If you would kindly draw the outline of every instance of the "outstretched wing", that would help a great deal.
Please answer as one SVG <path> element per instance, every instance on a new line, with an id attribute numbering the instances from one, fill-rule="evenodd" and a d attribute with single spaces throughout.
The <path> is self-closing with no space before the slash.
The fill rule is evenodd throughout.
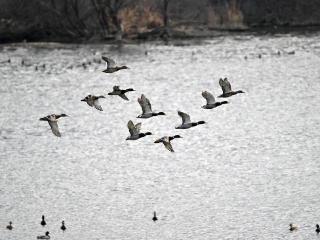
<path id="1" fill-rule="evenodd" d="M 58 137 L 61 137 L 61 132 L 60 134 L 58 126 L 57 121 L 48 121 L 49 124 L 51 128 L 53 134 Z"/>
<path id="2" fill-rule="evenodd" d="M 208 91 L 204 91 L 203 93 L 202 91 L 202 96 L 206 99 L 207 103 L 207 105 L 212 104 L 216 103 L 215 102 L 215 99 L 213 95 L 209 92 Z"/>
<path id="3" fill-rule="evenodd" d="M 125 94 L 119 94 L 119 98 L 120 97 L 125 100 L 129 101 L 129 100 Z"/>
<path id="4" fill-rule="evenodd" d="M 119 91 L 120 90 L 119 86 L 113 86 L 113 91 Z"/>
<path id="5" fill-rule="evenodd" d="M 191 120 L 189 115 L 183 112 L 179 111 L 178 110 L 178 114 L 182 119 L 182 124 L 192 123 L 191 122 Z"/>
<path id="6" fill-rule="evenodd" d="M 219 83 L 220 87 L 221 86 L 223 93 L 224 94 L 228 93 L 232 91 L 230 82 L 229 82 L 226 77 L 225 79 L 220 78 Z"/>
<path id="7" fill-rule="evenodd" d="M 127 126 L 129 130 L 131 136 L 134 136 L 139 134 L 140 132 L 141 127 L 141 123 L 137 123 L 135 126 L 131 120 L 129 120 Z"/>
<path id="8" fill-rule="evenodd" d="M 170 142 L 171 141 L 163 141 L 163 143 L 166 148 L 167 149 L 171 152 L 174 152 L 173 148 Z"/>
<path id="9" fill-rule="evenodd" d="M 152 113 L 152 110 L 150 102 L 142 93 L 141 98 L 138 98 L 138 102 L 140 105 L 142 109 L 143 114 L 150 113 Z"/>
<path id="10" fill-rule="evenodd" d="M 93 104 L 96 109 L 100 111 L 104 111 L 103 110 L 98 99 L 97 99 L 93 101 Z"/>
<path id="11" fill-rule="evenodd" d="M 102 55 L 102 59 L 107 63 L 107 67 L 110 68 L 112 68 L 116 66 L 116 64 L 114 60 L 110 58 L 103 56 Z"/>

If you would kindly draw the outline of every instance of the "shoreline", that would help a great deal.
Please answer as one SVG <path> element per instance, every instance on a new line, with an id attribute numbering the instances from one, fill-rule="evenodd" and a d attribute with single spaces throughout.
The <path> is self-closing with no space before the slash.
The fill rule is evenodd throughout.
<path id="1" fill-rule="evenodd" d="M 96 38 L 86 39 L 80 39 L 82 38 L 75 39 L 60 37 L 36 38 L 31 40 L 18 38 L 7 40 L 0 39 L 0 45 L 13 44 L 38 43 L 50 43 L 73 44 L 122 44 L 139 44 L 147 42 L 162 42 L 166 40 L 169 41 L 199 40 L 224 36 L 241 35 L 266 35 L 289 34 L 312 34 L 320 32 L 320 25 L 306 25 L 308 26 L 298 25 L 300 26 L 278 27 L 273 26 L 263 27 L 239 28 L 217 28 L 205 29 L 202 27 L 196 28 L 194 27 L 190 30 L 184 30 L 170 29 L 170 36 L 164 40 L 161 36 L 160 30 L 152 30 L 148 32 L 143 32 L 130 35 L 123 38 L 122 41 L 117 41 L 111 36 L 105 39 Z"/>

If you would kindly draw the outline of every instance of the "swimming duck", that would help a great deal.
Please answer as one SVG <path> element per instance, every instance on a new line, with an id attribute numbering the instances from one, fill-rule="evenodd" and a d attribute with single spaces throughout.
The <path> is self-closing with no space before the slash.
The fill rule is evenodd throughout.
<path id="1" fill-rule="evenodd" d="M 294 231 L 298 230 L 298 227 L 293 225 L 291 222 L 289 225 L 289 229 L 290 231 Z"/>
<path id="2" fill-rule="evenodd" d="M 130 133 L 130 136 L 125 139 L 128 140 L 136 140 L 140 138 L 144 137 L 148 135 L 152 135 L 152 133 L 151 132 L 141 133 L 140 134 L 141 127 L 141 123 L 137 123 L 135 126 L 131 120 L 130 120 L 127 125 L 128 128 Z"/>
<path id="3" fill-rule="evenodd" d="M 46 224 L 45 217 L 46 216 L 42 215 L 42 219 L 40 224 L 44 227 Z"/>
<path id="4" fill-rule="evenodd" d="M 67 230 L 66 229 L 64 221 L 62 221 L 62 226 L 59 228 L 63 231 Z"/>
<path id="5" fill-rule="evenodd" d="M 59 118 L 62 117 L 69 117 L 65 114 L 53 114 L 49 115 L 45 117 L 40 118 L 39 120 L 42 121 L 47 121 L 49 124 L 51 128 L 53 134 L 58 137 L 61 137 L 61 133 L 59 132 L 58 123 L 57 123 Z"/>
<path id="6" fill-rule="evenodd" d="M 174 152 L 173 148 L 171 144 L 171 140 L 175 139 L 176 138 L 183 138 L 179 135 L 174 135 L 176 136 L 165 136 L 161 138 L 156 140 L 154 143 L 163 143 L 163 144 L 166 148 L 167 149 L 172 152 Z"/>
<path id="7" fill-rule="evenodd" d="M 143 95 L 142 93 L 141 98 L 138 98 L 138 102 L 140 105 L 142 109 L 142 114 L 137 117 L 140 118 L 149 118 L 155 116 L 161 115 L 165 115 L 165 113 L 164 112 L 160 112 L 156 113 L 152 111 L 151 103 L 150 103 L 149 99 L 146 98 L 144 94 Z"/>
<path id="8" fill-rule="evenodd" d="M 128 67 L 126 66 L 116 66 L 116 62 L 112 59 L 107 57 L 102 56 L 102 58 L 107 64 L 107 69 L 103 70 L 103 72 L 108 73 L 113 73 L 118 71 L 122 69 L 128 69 Z"/>
<path id="9" fill-rule="evenodd" d="M 48 231 L 44 234 L 46 235 L 43 235 L 37 236 L 37 239 L 50 239 L 49 232 Z"/>
<path id="10" fill-rule="evenodd" d="M 123 90 L 118 87 L 120 86 L 114 86 L 113 89 L 113 91 L 108 93 L 108 95 L 116 95 L 122 98 L 123 99 L 128 101 L 129 100 L 125 94 L 126 93 L 131 91 L 135 91 L 134 89 L 130 88 Z"/>
<path id="11" fill-rule="evenodd" d="M 187 114 L 183 112 L 179 111 L 178 110 L 178 114 L 182 119 L 182 124 L 176 127 L 176 129 L 187 129 L 201 124 L 205 124 L 205 121 L 191 122 L 190 116 Z"/>
<path id="12" fill-rule="evenodd" d="M 6 227 L 8 230 L 12 230 L 13 229 L 12 222 L 10 221 L 8 226 Z"/>
<path id="13" fill-rule="evenodd" d="M 232 91 L 230 82 L 229 82 L 227 78 L 221 79 L 223 78 L 220 78 L 219 83 L 220 87 L 221 86 L 223 93 L 223 94 L 218 97 L 225 97 L 223 98 L 229 97 L 235 95 L 239 93 L 245 93 L 241 90 L 237 91 Z"/>
<path id="14" fill-rule="evenodd" d="M 204 91 L 203 93 L 202 91 L 202 96 L 206 99 L 207 103 L 206 105 L 202 106 L 202 108 L 207 109 L 212 109 L 217 107 L 223 104 L 227 104 L 228 102 L 229 101 L 216 102 L 214 97 L 210 92 L 206 91 Z"/>
<path id="15" fill-rule="evenodd" d="M 154 215 L 152 219 L 155 223 L 158 219 L 156 215 L 156 212 L 154 210 Z"/>
<path id="16" fill-rule="evenodd" d="M 316 224 L 316 230 L 315 230 L 318 235 L 320 232 L 320 228 L 319 224 Z"/>
<path id="17" fill-rule="evenodd" d="M 106 98 L 103 96 L 99 96 L 90 95 L 86 96 L 84 99 L 80 100 L 83 101 L 87 103 L 90 107 L 93 107 L 94 106 L 97 110 L 102 111 L 103 111 L 103 110 L 99 102 L 100 97 L 101 98 Z"/>

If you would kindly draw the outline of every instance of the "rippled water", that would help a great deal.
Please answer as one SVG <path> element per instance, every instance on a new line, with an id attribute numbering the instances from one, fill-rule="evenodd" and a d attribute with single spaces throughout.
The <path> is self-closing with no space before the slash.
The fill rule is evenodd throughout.
<path id="1" fill-rule="evenodd" d="M 307 36 L 280 35 L 276 36 L 227 36 L 195 43 L 166 46 L 159 44 L 126 45 L 119 53 L 113 46 L 103 45 L 13 46 L 1 45 L 0 62 L 11 58 L 11 63 L 0 63 L 1 84 L 0 145 L 0 240 L 32 239 L 49 229 L 53 239 L 234 239 L 318 239 L 313 226 L 320 221 L 319 155 L 320 151 L 320 95 L 320 36 L 316 34 Z M 236 90 L 241 89 L 247 93 L 229 97 L 230 104 L 211 110 L 200 109 L 205 102 L 200 93 L 205 89 L 219 96 L 221 92 L 218 82 L 219 77 L 228 77 Z M 138 91 L 127 94 L 131 101 L 127 102 L 115 96 L 109 96 L 101 102 L 104 111 L 100 112 L 79 101 L 88 94 L 105 95 L 115 84 L 125 88 L 132 87 Z M 167 112 L 166 116 L 139 120 L 135 118 L 141 111 L 136 99 L 142 92 L 149 98 L 155 110 Z M 131 68 L 111 75 L 101 73 L 105 65 L 92 62 L 103 54 L 112 56 L 120 63 L 126 64 Z M 67 113 L 70 117 L 59 120 L 62 139 L 53 136 L 47 123 L 39 122 L 39 118 L 52 113 Z M 142 131 L 150 131 L 154 134 L 137 141 L 124 141 L 129 134 L 126 125 L 129 119 L 142 122 Z M 205 120 L 208 124 L 186 130 L 173 129 L 181 120 L 175 111 L 179 110 L 190 113 L 192 121 Z M 172 141 L 176 153 L 170 153 L 162 145 L 152 143 L 157 137 L 179 133 L 183 138 Z M 287 231 L 290 222 L 300 225 L 300 230 L 294 233 Z M 47 218 L 47 228 L 42 228 L 39 224 L 43 213 Z M 65 220 L 68 230 L 63 234 L 59 229 L 61 220 Z M 155 224 L 151 220 L 154 209 L 158 213 L 159 221 Z M 10 232 L 4 228 L 11 219 L 15 230 Z M 26 66 L 20 66 L 23 59 Z"/>

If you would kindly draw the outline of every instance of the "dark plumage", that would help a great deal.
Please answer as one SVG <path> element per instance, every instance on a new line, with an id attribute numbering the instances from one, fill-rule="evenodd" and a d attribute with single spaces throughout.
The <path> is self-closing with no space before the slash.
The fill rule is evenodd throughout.
<path id="1" fill-rule="evenodd" d="M 154 215 L 152 219 L 155 223 L 158 219 L 156 215 L 156 212 L 154 210 Z"/>
<path id="2" fill-rule="evenodd" d="M 13 229 L 12 222 L 10 221 L 8 226 L 5 227 L 9 230 L 12 230 Z"/>
<path id="3" fill-rule="evenodd" d="M 46 216 L 42 215 L 42 219 L 40 224 L 44 227 L 46 224 L 45 217 Z"/>
<path id="4" fill-rule="evenodd" d="M 122 98 L 123 99 L 128 101 L 129 100 L 125 94 L 126 93 L 131 91 L 135 91 L 135 90 L 131 88 L 121 90 L 119 86 L 114 86 L 113 89 L 113 91 L 108 93 L 108 95 L 116 95 Z"/>

